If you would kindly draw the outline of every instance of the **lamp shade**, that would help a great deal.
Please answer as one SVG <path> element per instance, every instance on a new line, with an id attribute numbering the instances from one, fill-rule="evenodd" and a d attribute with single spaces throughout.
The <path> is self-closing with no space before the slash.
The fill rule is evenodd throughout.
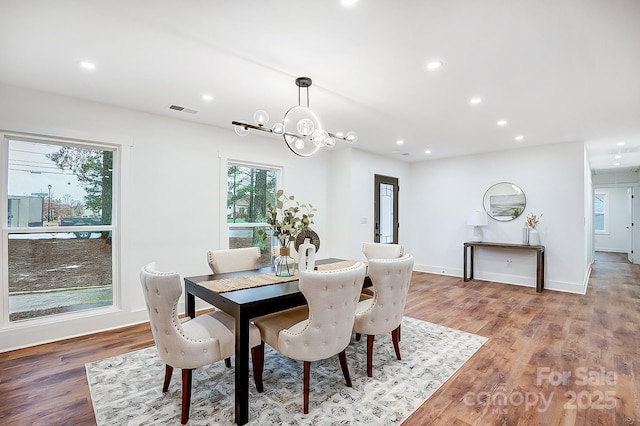
<path id="1" fill-rule="evenodd" d="M 468 216 L 467 223 L 468 225 L 475 226 L 486 226 L 488 223 L 487 219 L 487 215 L 485 211 L 477 210 L 473 211 L 471 211 Z"/>

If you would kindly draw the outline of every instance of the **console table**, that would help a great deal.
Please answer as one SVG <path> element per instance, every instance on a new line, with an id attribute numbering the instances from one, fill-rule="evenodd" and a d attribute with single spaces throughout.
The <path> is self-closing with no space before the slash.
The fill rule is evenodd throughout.
<path id="1" fill-rule="evenodd" d="M 474 277 L 474 253 L 475 247 L 484 247 L 506 249 L 514 249 L 535 250 L 537 255 L 536 282 L 536 292 L 541 292 L 544 287 L 545 248 L 543 245 L 530 245 L 505 243 L 487 242 L 464 242 L 464 274 L 463 278 L 465 282 L 472 280 Z M 470 255 L 469 269 L 468 267 L 468 252 Z"/>

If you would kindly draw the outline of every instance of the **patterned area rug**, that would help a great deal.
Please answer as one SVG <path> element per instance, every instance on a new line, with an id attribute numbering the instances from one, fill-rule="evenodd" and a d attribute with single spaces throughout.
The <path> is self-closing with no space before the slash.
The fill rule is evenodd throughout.
<path id="1" fill-rule="evenodd" d="M 285 425 L 342 425 L 353 424 L 382 425 L 399 424 L 411 414 L 460 368 L 487 340 L 483 337 L 411 318 L 404 317 L 400 345 L 402 361 L 396 359 L 390 335 L 377 336 L 374 346 L 374 378 L 366 376 L 366 337 L 358 341 L 353 340 L 347 352 L 353 388 L 346 387 L 337 356 L 326 360 L 313 363 L 312 368 L 309 415 L 302 412 L 302 362 L 294 361 L 277 353 L 267 345 L 265 349 L 264 392 L 260 394 L 256 392 L 252 374 L 250 378 L 250 425 L 280 424 Z M 161 391 L 164 374 L 164 365 L 153 347 L 86 364 L 87 375 L 93 404 L 98 425 L 135 425 L 180 424 L 181 390 L 180 369 L 175 370 L 168 392 L 164 395 Z M 189 425 L 234 425 L 234 370 L 219 362 L 194 371 Z"/>

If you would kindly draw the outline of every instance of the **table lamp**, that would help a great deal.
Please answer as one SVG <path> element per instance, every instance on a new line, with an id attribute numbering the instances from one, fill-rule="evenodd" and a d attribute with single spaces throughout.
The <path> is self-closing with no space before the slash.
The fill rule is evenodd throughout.
<path id="1" fill-rule="evenodd" d="M 484 226 L 488 225 L 487 216 L 486 212 L 478 210 L 470 212 L 467 220 L 467 224 L 474 227 L 473 230 L 473 242 L 482 242 L 482 233 L 481 226 Z"/>

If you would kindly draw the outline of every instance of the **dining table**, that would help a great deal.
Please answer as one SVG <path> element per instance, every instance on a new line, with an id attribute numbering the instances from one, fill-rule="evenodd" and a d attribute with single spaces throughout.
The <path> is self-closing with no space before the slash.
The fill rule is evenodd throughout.
<path id="1" fill-rule="evenodd" d="M 307 303 L 298 286 L 299 275 L 288 277 L 276 277 L 272 266 L 252 270 L 220 274 L 214 274 L 185 277 L 185 309 L 187 317 L 196 318 L 195 298 L 198 297 L 235 318 L 235 422 L 239 425 L 246 424 L 249 420 L 249 327 L 252 319 L 264 315 L 303 305 Z M 317 269 L 336 269 L 357 262 L 333 258 L 319 260 L 315 262 Z M 371 281 L 366 277 L 363 286 L 371 286 Z"/>

